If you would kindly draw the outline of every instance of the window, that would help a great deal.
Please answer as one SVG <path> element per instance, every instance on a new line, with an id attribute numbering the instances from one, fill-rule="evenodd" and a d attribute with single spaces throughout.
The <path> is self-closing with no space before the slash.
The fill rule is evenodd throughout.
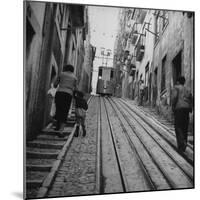
<path id="1" fill-rule="evenodd" d="M 158 72 L 157 68 L 157 66 L 154 71 L 154 86 L 157 87 L 157 70 Z"/>
<path id="2" fill-rule="evenodd" d="M 162 21 L 161 19 L 162 27 L 162 31 L 168 23 L 168 12 L 166 11 L 162 11 L 162 16 L 161 17 Z"/>
<path id="3" fill-rule="evenodd" d="M 159 24 L 160 24 L 159 11 L 157 15 L 156 14 L 155 23 L 155 36 L 156 34 L 155 39 L 155 44 L 158 40 L 160 31 L 160 27 Z"/>
<path id="4" fill-rule="evenodd" d="M 114 73 L 113 69 L 112 71 L 111 69 L 110 79 L 113 79 Z"/>
<path id="5" fill-rule="evenodd" d="M 102 69 L 99 69 L 99 73 L 98 76 L 101 77 L 102 77 Z"/>
<path id="6" fill-rule="evenodd" d="M 149 85 L 148 84 L 149 72 L 149 63 L 148 63 L 145 68 L 145 86 Z"/>
<path id="7" fill-rule="evenodd" d="M 161 32 L 164 30 L 168 23 L 168 11 L 160 11 L 156 14 L 155 15 L 155 36 L 156 34 L 155 38 L 155 42 L 156 44 L 158 40 Z"/>
<path id="8" fill-rule="evenodd" d="M 165 90 L 166 86 L 166 55 L 162 60 L 161 76 L 161 92 Z"/>
<path id="9" fill-rule="evenodd" d="M 134 18 L 135 12 L 135 8 L 132 13 L 131 19 L 133 20 Z"/>
<path id="10" fill-rule="evenodd" d="M 140 80 L 142 80 L 142 73 L 140 76 Z"/>
<path id="11" fill-rule="evenodd" d="M 173 84 L 175 85 L 177 81 L 177 79 L 180 75 L 181 77 L 181 73 L 182 69 L 181 71 L 182 66 L 181 68 L 182 64 L 182 51 L 180 51 L 175 57 L 172 62 L 172 66 L 173 80 Z"/>
<path id="12" fill-rule="evenodd" d="M 51 84 L 53 82 L 56 76 L 56 72 L 55 67 L 56 66 L 52 65 L 51 78 Z"/>
<path id="13" fill-rule="evenodd" d="M 64 9 L 62 5 L 59 5 L 58 10 L 57 20 L 58 20 L 59 27 L 62 28 L 63 21 L 64 15 Z"/>

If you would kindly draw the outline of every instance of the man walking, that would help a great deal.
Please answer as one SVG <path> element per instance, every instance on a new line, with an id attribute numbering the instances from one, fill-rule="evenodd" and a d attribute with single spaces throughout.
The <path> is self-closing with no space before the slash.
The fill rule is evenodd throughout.
<path id="1" fill-rule="evenodd" d="M 185 78 L 182 76 L 178 78 L 178 84 L 176 85 L 175 86 L 172 92 L 172 108 L 174 113 L 175 123 L 175 130 L 177 142 L 178 149 L 180 152 L 184 152 L 185 151 L 187 146 L 187 142 L 189 118 L 189 112 L 192 112 L 192 95 L 189 90 L 188 91 L 184 85 L 185 83 Z"/>
<path id="2" fill-rule="evenodd" d="M 143 80 L 140 80 L 139 91 L 139 96 L 140 94 L 139 99 L 139 105 L 143 106 L 144 92 L 145 85 L 144 84 Z"/>

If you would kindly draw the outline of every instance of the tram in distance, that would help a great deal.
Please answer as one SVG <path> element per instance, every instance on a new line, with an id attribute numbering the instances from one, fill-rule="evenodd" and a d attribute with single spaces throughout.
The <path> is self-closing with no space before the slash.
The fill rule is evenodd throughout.
<path id="1" fill-rule="evenodd" d="M 112 96 L 114 93 L 114 80 L 115 72 L 114 68 L 110 67 L 108 67 L 100 66 L 98 71 L 98 75 L 97 86 L 96 93 L 102 96 L 108 95 L 106 96 Z"/>

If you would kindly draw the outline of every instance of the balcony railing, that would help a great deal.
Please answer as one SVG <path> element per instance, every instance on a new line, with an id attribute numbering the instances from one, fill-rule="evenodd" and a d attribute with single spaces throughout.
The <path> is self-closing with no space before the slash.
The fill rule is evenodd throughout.
<path id="1" fill-rule="evenodd" d="M 145 47 L 144 45 L 140 45 L 140 43 L 137 47 L 136 54 L 136 61 L 141 61 L 142 60 L 144 55 Z"/>
<path id="2" fill-rule="evenodd" d="M 131 77 L 132 75 L 134 78 L 136 70 L 136 66 L 135 65 L 131 65 L 129 73 Z"/>
<path id="3" fill-rule="evenodd" d="M 140 12 L 138 16 L 138 23 L 142 24 L 143 23 L 146 16 L 147 12 L 146 10 L 140 10 Z"/>
<path id="4" fill-rule="evenodd" d="M 138 33 L 136 29 L 133 33 L 132 31 L 131 38 L 132 40 L 131 41 L 134 46 L 136 42 L 138 37 Z"/>

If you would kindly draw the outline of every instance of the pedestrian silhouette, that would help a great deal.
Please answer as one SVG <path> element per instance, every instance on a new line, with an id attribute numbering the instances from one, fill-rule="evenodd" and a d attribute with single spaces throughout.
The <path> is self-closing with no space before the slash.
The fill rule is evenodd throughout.
<path id="1" fill-rule="evenodd" d="M 73 93 L 76 87 L 76 83 L 77 79 L 73 72 L 74 72 L 74 67 L 71 65 L 64 65 L 63 70 L 60 75 L 57 79 L 54 84 L 54 87 L 58 87 L 55 97 L 56 113 L 55 118 L 57 121 L 55 130 L 57 130 L 61 132 L 64 130 L 65 123 L 67 119 L 69 110 L 71 105 Z M 62 135 L 62 134 L 63 133 L 59 134 Z"/>
<path id="2" fill-rule="evenodd" d="M 84 95 L 83 93 L 79 91 L 75 91 L 74 95 L 75 101 L 75 109 L 76 121 L 77 127 L 76 125 L 75 137 L 78 137 L 79 133 L 79 129 L 81 125 L 83 132 L 83 136 L 87 135 L 86 134 L 85 123 L 86 111 L 88 108 L 88 106 L 86 100 L 84 99 Z"/>
<path id="3" fill-rule="evenodd" d="M 145 86 L 143 80 L 140 80 L 139 91 L 139 105 L 143 106 L 141 105 L 143 105 L 144 94 L 144 90 Z"/>
<path id="4" fill-rule="evenodd" d="M 185 82 L 185 78 L 182 76 L 178 78 L 177 85 L 173 88 L 172 95 L 172 109 L 174 113 L 175 125 L 175 130 L 177 142 L 178 149 L 180 152 L 184 152 L 186 150 L 187 144 L 188 131 L 189 117 L 189 113 L 192 112 L 193 103 L 192 99 L 192 95 L 190 91 L 184 86 Z"/>

